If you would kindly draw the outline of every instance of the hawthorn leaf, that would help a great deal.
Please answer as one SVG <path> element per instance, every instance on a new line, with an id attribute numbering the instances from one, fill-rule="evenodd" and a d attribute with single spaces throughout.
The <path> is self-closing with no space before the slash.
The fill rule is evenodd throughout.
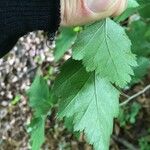
<path id="1" fill-rule="evenodd" d="M 49 90 L 48 84 L 46 82 L 43 77 L 37 75 L 31 87 L 28 92 L 29 102 L 30 107 L 32 108 L 34 113 L 33 118 L 31 121 L 30 128 L 32 129 L 31 132 L 31 140 L 32 150 L 40 150 L 41 147 L 45 140 L 44 135 L 45 137 L 45 119 L 47 115 L 47 114 L 50 109 L 52 105 L 52 98 L 51 93 Z"/>
<path id="2" fill-rule="evenodd" d="M 34 113 L 35 116 L 38 117 L 44 115 L 46 115 L 50 108 L 52 104 L 52 100 L 49 88 L 44 78 L 40 76 L 36 76 L 36 77 L 28 92 L 29 100 L 29 104 L 32 109 L 33 109 Z"/>
<path id="3" fill-rule="evenodd" d="M 85 67 L 88 72 L 93 71 L 95 70 L 96 74 L 99 74 L 102 78 L 106 78 L 113 83 L 114 83 L 118 86 L 123 87 L 131 80 L 131 75 L 133 75 L 134 74 L 132 68 L 132 66 L 136 66 L 137 65 L 135 55 L 131 53 L 131 43 L 125 32 L 123 28 L 113 21 L 111 19 L 107 18 L 102 21 L 86 26 L 84 31 L 80 33 L 73 47 L 73 58 L 76 60 L 82 60 Z"/>
<path id="4" fill-rule="evenodd" d="M 88 74 L 80 61 L 69 60 L 64 66 L 60 75 L 56 80 L 54 87 L 54 93 L 60 98 L 59 105 L 59 111 L 58 116 L 61 120 L 64 117 L 71 118 L 72 116 L 74 127 L 74 131 L 80 131 L 80 132 L 84 131 L 88 142 L 94 146 L 95 150 L 109 150 L 110 135 L 112 134 L 113 124 L 113 119 L 118 116 L 119 110 L 119 92 L 114 88 L 110 82 L 98 75 L 93 72 Z"/>

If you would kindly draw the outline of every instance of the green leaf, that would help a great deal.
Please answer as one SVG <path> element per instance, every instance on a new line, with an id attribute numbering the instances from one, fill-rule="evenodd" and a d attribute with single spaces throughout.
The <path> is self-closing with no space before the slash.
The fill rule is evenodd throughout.
<path id="1" fill-rule="evenodd" d="M 138 67 L 135 68 L 134 71 L 135 76 L 133 78 L 130 84 L 134 84 L 137 83 L 142 80 L 142 79 L 148 72 L 150 68 L 150 60 L 144 57 L 140 57 L 137 59 Z"/>
<path id="2" fill-rule="evenodd" d="M 150 6 L 150 1 L 148 0 L 146 1 L 145 1 L 141 2 L 143 1 L 139 2 L 141 5 L 141 6 L 139 10 L 140 16 L 146 19 L 150 19 L 150 8 L 149 10 Z"/>
<path id="3" fill-rule="evenodd" d="M 127 33 L 132 42 L 132 51 L 139 56 L 150 56 L 150 42 L 147 36 L 147 31 L 148 31 L 150 27 L 144 22 L 140 20 L 136 20 L 138 21 L 131 22 L 133 23 L 129 25 L 129 31 L 128 29 Z"/>
<path id="4" fill-rule="evenodd" d="M 77 35 L 77 32 L 74 31 L 73 28 L 62 28 L 61 31 L 61 33 L 56 41 L 56 48 L 54 52 L 55 60 L 58 61 L 64 54 L 67 50 L 69 50 L 76 39 Z"/>
<path id="5" fill-rule="evenodd" d="M 113 127 L 113 121 L 114 117 L 117 117 L 119 110 L 119 103 L 118 101 L 119 93 L 111 84 L 111 83 L 104 78 L 102 78 L 94 73 L 87 73 L 84 68 L 80 62 L 76 61 L 69 60 L 62 69 L 61 75 L 56 80 L 54 88 L 55 95 L 56 95 L 60 98 L 59 109 L 59 115 L 58 113 L 59 118 L 68 117 L 68 118 L 72 117 L 74 125 L 74 131 L 84 131 L 84 132 L 89 143 L 94 145 L 95 150 L 108 150 L 109 147 L 110 137 Z"/>
<path id="6" fill-rule="evenodd" d="M 118 22 L 124 21 L 126 19 L 131 15 L 135 13 L 138 9 L 139 4 L 138 4 L 136 0 L 128 0 L 128 6 L 126 10 L 126 11 L 123 12 L 120 16 L 116 17 L 115 18 L 114 20 Z"/>
<path id="7" fill-rule="evenodd" d="M 128 8 L 134 8 L 139 6 L 138 2 L 135 0 L 128 0 Z"/>
<path id="8" fill-rule="evenodd" d="M 149 134 L 145 136 L 142 136 L 139 140 L 139 144 L 140 150 L 149 150 L 150 148 L 150 138 Z"/>
<path id="9" fill-rule="evenodd" d="M 66 128 L 67 128 L 69 132 L 73 132 L 74 131 L 73 126 L 73 119 L 75 118 L 71 117 L 67 118 L 67 116 L 64 121 L 64 124 Z"/>
<path id="10" fill-rule="evenodd" d="M 134 102 L 131 106 L 131 112 L 128 114 L 130 114 L 129 119 L 129 121 L 132 125 L 133 124 L 136 122 L 136 118 L 141 108 L 141 105 L 136 102 Z"/>
<path id="11" fill-rule="evenodd" d="M 118 118 L 117 119 L 119 122 L 120 127 L 125 127 L 127 123 L 127 117 L 125 109 L 125 107 L 121 108 L 123 107 L 120 107 L 119 114 Z"/>
<path id="12" fill-rule="evenodd" d="M 133 75 L 133 71 L 131 67 L 137 65 L 136 61 L 135 60 L 135 56 L 130 52 L 131 43 L 124 31 L 125 30 L 113 21 L 109 19 L 106 19 L 102 21 L 88 26 L 87 26 L 85 30 L 79 34 L 79 36 L 73 47 L 73 58 L 76 60 L 82 60 L 84 65 L 85 66 L 87 71 L 96 71 L 96 74 L 101 74 L 99 75 L 103 78 L 105 77 L 110 81 L 121 87 L 125 86 L 131 79 L 130 75 Z"/>
<path id="13" fill-rule="evenodd" d="M 74 124 L 73 120 L 74 122 L 74 117 L 65 117 L 64 120 L 64 125 L 69 132 L 73 133 L 74 137 L 77 139 L 81 138 L 80 137 L 80 132 L 74 132 Z"/>
<path id="14" fill-rule="evenodd" d="M 32 150 L 39 150 L 41 146 L 44 142 L 45 140 L 45 136 L 44 132 L 45 128 L 45 118 L 43 117 L 37 117 L 39 118 L 34 118 L 31 123 L 30 126 L 32 129 L 31 140 L 32 146 Z"/>
<path id="15" fill-rule="evenodd" d="M 148 39 L 146 40 L 150 42 L 150 26 L 149 26 L 145 34 L 145 38 Z"/>
<path id="16" fill-rule="evenodd" d="M 140 4 L 145 4 L 146 5 L 150 3 L 150 1 L 148 0 L 138 0 L 136 1 Z"/>
<path id="17" fill-rule="evenodd" d="M 39 76 L 36 76 L 36 77 L 28 92 L 29 99 L 29 103 L 31 107 L 34 111 L 34 116 L 31 122 L 30 126 L 32 130 L 31 135 L 32 150 L 40 150 L 40 148 L 42 145 L 44 141 L 44 136 L 45 120 L 46 116 L 52 105 L 52 98 L 51 94 L 49 90 L 48 84 L 46 82 L 43 77 Z"/>
<path id="18" fill-rule="evenodd" d="M 52 104 L 52 100 L 48 85 L 47 84 L 45 80 L 40 76 L 36 76 L 36 77 L 29 91 L 28 90 L 28 95 L 30 100 L 29 103 L 30 107 L 34 110 L 35 114 L 36 117 L 44 115 L 46 115 L 50 108 Z"/>
<path id="19" fill-rule="evenodd" d="M 141 105 L 139 103 L 135 102 L 134 102 L 130 105 L 128 105 L 124 107 L 120 107 L 120 111 L 119 113 L 118 120 L 120 124 L 121 127 L 124 127 L 128 124 L 135 124 L 137 119 L 137 117 L 141 108 Z"/>

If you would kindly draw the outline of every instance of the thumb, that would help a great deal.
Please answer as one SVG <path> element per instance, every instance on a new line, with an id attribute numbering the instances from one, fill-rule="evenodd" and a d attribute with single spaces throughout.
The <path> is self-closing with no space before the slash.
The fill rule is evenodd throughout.
<path id="1" fill-rule="evenodd" d="M 115 16 L 120 14 L 121 13 L 122 13 L 126 6 L 127 0 L 61 0 L 61 15 L 62 13 L 61 19 L 62 17 L 61 25 L 66 26 L 70 26 L 81 25 L 93 21 L 91 22 L 98 20 L 111 16 Z"/>
<path id="2" fill-rule="evenodd" d="M 109 6 L 115 2 L 114 0 L 114 2 L 111 0 L 85 0 L 85 4 L 86 3 L 88 8 L 92 11 L 96 13 L 101 13 L 99 12 L 106 11 L 109 7 Z"/>

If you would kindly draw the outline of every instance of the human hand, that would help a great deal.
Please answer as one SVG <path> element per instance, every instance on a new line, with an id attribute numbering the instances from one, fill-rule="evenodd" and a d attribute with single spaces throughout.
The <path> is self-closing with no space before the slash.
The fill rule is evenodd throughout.
<path id="1" fill-rule="evenodd" d="M 5 55 L 8 51 L 12 49 L 12 48 L 21 36 L 25 35 L 26 33 L 31 32 L 37 30 L 51 31 L 51 29 L 54 33 L 57 28 L 50 20 L 54 17 L 59 17 L 57 16 L 52 16 L 51 11 L 55 11 L 52 8 L 53 5 L 51 4 L 57 1 L 45 0 L 38 0 L 38 2 L 34 0 L 27 1 L 23 1 L 20 3 L 18 3 L 18 0 L 15 0 L 11 3 L 8 2 L 11 0 L 6 0 L 1 2 L 0 3 L 0 11 L 1 9 L 0 18 L 0 33 L 1 31 L 0 40 L 0 58 Z M 126 6 L 127 0 L 60 0 L 61 4 L 61 25 L 64 26 L 73 26 L 80 25 L 93 21 L 99 20 L 106 17 L 120 15 L 118 14 L 122 13 Z M 56 18 L 56 23 L 58 19 L 59 18 Z"/>
<path id="2" fill-rule="evenodd" d="M 127 4 L 127 0 L 61 0 L 61 19 L 62 17 L 61 25 L 64 26 L 70 26 L 81 25 L 90 22 L 96 21 L 107 17 L 120 15 L 125 9 Z"/>

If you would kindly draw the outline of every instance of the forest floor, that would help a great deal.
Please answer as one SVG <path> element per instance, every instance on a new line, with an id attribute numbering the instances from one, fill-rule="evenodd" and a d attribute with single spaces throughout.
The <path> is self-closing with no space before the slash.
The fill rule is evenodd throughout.
<path id="1" fill-rule="evenodd" d="M 26 93 L 30 86 L 36 73 L 37 68 L 41 66 L 44 73 L 48 78 L 51 83 L 55 79 L 55 75 L 58 71 L 58 67 L 61 63 L 61 61 L 58 63 L 54 63 L 54 59 L 53 55 L 46 46 L 42 32 L 37 33 L 32 33 L 20 39 L 19 41 L 12 51 L 7 56 L 0 60 L 0 150 L 26 150 L 30 149 L 29 139 L 29 135 L 30 129 L 28 126 L 31 119 L 32 113 L 28 105 L 28 101 Z M 111 150 L 150 150 L 150 89 L 137 96 L 129 103 L 122 107 L 119 119 L 116 119 L 114 127 L 114 131 L 111 140 Z M 52 113 L 47 119 L 46 126 L 46 141 L 43 146 L 43 150 L 91 150 L 92 148 L 85 142 L 83 134 L 78 139 L 68 131 L 64 127 L 62 122 L 58 122 L 55 118 L 55 109 Z M 148 85 L 150 84 L 150 74 L 148 74 L 140 83 L 132 86 L 124 91 L 121 97 L 122 101 L 128 99 L 133 95 L 140 92 L 142 90 Z M 63 59 L 68 59 L 70 55 L 66 54 Z"/>

